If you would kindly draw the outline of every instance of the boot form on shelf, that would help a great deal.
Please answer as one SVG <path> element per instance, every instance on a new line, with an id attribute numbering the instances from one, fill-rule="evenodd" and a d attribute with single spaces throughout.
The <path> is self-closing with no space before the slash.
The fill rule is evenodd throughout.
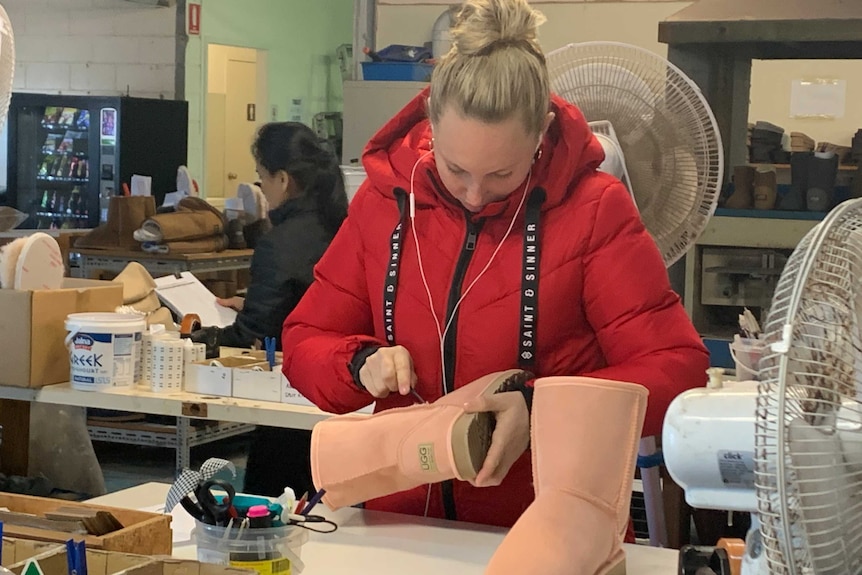
<path id="1" fill-rule="evenodd" d="M 726 199 L 724 207 L 731 209 L 749 209 L 753 207 L 754 197 L 754 175 L 755 171 L 752 166 L 742 165 L 734 167 L 733 183 L 734 181 L 734 192 Z"/>
<path id="2" fill-rule="evenodd" d="M 452 479 L 468 480 L 475 477 L 483 464 L 490 443 L 494 419 L 491 413 L 469 414 L 464 412 L 463 405 L 478 396 L 495 394 L 513 380 L 525 381 L 533 376 L 521 370 L 508 370 L 487 375 L 460 388 L 432 403 L 386 410 L 371 416 L 349 414 L 326 419 L 313 427 L 311 442 L 311 469 L 315 488 L 327 490 L 322 501 L 332 510 L 424 485 Z"/>
<path id="3" fill-rule="evenodd" d="M 113 197 L 109 203 L 107 221 L 99 225 L 88 233 L 76 239 L 75 243 L 75 247 L 97 249 L 116 249 L 119 245 L 119 202 L 114 202 Z"/>
<path id="4" fill-rule="evenodd" d="M 772 166 L 760 166 L 755 170 L 754 183 L 754 208 L 760 210 L 769 210 L 774 209 L 777 197 L 777 181 L 775 168 Z"/>
<path id="5" fill-rule="evenodd" d="M 155 199 L 151 196 L 111 196 L 109 205 L 107 221 L 76 241 L 75 246 L 80 248 L 117 249 L 140 251 L 140 244 L 134 238 L 134 232 L 148 218 L 156 214 Z"/>
<path id="6" fill-rule="evenodd" d="M 802 211 L 806 209 L 806 193 L 808 188 L 809 168 L 810 161 L 813 156 L 813 152 L 794 152 L 791 156 L 790 164 L 791 168 L 791 184 L 790 191 L 778 199 L 776 208 L 782 210 Z"/>
<path id="7" fill-rule="evenodd" d="M 816 152 L 809 162 L 808 189 L 806 195 L 806 207 L 808 211 L 826 212 L 832 208 L 834 201 L 834 190 L 839 164 L 839 156 L 832 152 Z"/>
<path id="8" fill-rule="evenodd" d="M 514 525 L 490 561 L 486 574 L 533 573 L 544 575 L 624 575 L 625 557 L 622 546 L 629 519 L 629 508 L 638 446 L 646 410 L 648 390 L 641 385 L 581 377 L 549 377 L 536 380 L 532 409 L 531 436 L 535 500 Z"/>

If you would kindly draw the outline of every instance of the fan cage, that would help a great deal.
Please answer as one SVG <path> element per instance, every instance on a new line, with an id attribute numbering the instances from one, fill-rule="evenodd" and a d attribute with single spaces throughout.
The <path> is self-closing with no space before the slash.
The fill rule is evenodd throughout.
<path id="1" fill-rule="evenodd" d="M 1 131 L 6 120 L 11 99 L 15 62 L 14 37 L 10 20 L 4 8 L 0 4 L 0 129 Z"/>
<path id="2" fill-rule="evenodd" d="M 609 120 L 617 134 L 624 152 L 633 193 L 645 225 L 655 240 L 668 267 L 680 259 L 704 230 L 716 207 L 724 172 L 721 138 L 715 118 L 700 90 L 679 68 L 658 55 L 638 47 L 616 42 L 588 42 L 567 45 L 547 55 L 552 91 L 578 106 L 588 121 Z"/>
<path id="3" fill-rule="evenodd" d="M 862 569 L 862 407 L 859 402 L 858 366 L 862 366 L 862 343 L 857 315 L 862 307 L 862 199 L 842 203 L 804 237 L 791 256 L 779 280 L 763 331 L 767 350 L 760 364 L 755 441 L 755 484 L 764 550 L 771 574 L 799 575 L 804 573 L 857 575 Z"/>

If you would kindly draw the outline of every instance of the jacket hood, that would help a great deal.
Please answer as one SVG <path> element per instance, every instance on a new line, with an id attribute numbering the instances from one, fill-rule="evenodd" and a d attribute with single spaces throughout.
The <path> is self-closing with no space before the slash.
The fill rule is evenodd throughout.
<path id="1" fill-rule="evenodd" d="M 416 206 L 440 204 L 441 192 L 447 200 L 455 201 L 444 187 L 437 172 L 434 155 L 430 154 L 432 133 L 426 111 L 426 102 L 431 88 L 425 88 L 371 138 L 363 153 L 363 163 L 368 178 L 378 192 L 394 198 L 394 189 L 399 188 L 409 191 L 411 174 L 415 165 L 414 190 Z M 544 209 L 555 206 L 564 200 L 573 186 L 585 173 L 596 170 L 604 159 L 604 152 L 600 143 L 593 135 L 581 111 L 558 96 L 553 95 L 551 108 L 556 116 L 543 140 L 540 156 L 533 167 L 531 188 L 542 187 L 546 193 Z M 508 198 L 485 207 L 477 216 L 490 215 L 505 210 L 514 193 Z"/>

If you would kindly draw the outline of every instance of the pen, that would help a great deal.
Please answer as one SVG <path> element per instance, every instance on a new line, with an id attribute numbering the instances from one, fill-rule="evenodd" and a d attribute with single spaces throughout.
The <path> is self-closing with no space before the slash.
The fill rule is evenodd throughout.
<path id="1" fill-rule="evenodd" d="M 301 510 L 300 514 L 307 516 L 312 509 L 320 502 L 325 493 L 325 489 L 319 489 L 315 494 L 308 502 L 306 506 Z"/>
<path id="2" fill-rule="evenodd" d="M 302 496 L 298 502 L 294 511 L 294 514 L 301 514 L 301 512 L 304 508 L 308 497 L 308 493 L 307 492 L 302 495 Z"/>

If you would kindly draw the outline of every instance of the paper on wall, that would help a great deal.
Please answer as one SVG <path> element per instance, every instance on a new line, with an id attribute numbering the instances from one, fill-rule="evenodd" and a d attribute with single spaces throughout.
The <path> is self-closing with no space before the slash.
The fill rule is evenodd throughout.
<path id="1" fill-rule="evenodd" d="M 148 196 L 152 195 L 152 176 L 133 175 L 131 179 L 131 196 Z"/>

